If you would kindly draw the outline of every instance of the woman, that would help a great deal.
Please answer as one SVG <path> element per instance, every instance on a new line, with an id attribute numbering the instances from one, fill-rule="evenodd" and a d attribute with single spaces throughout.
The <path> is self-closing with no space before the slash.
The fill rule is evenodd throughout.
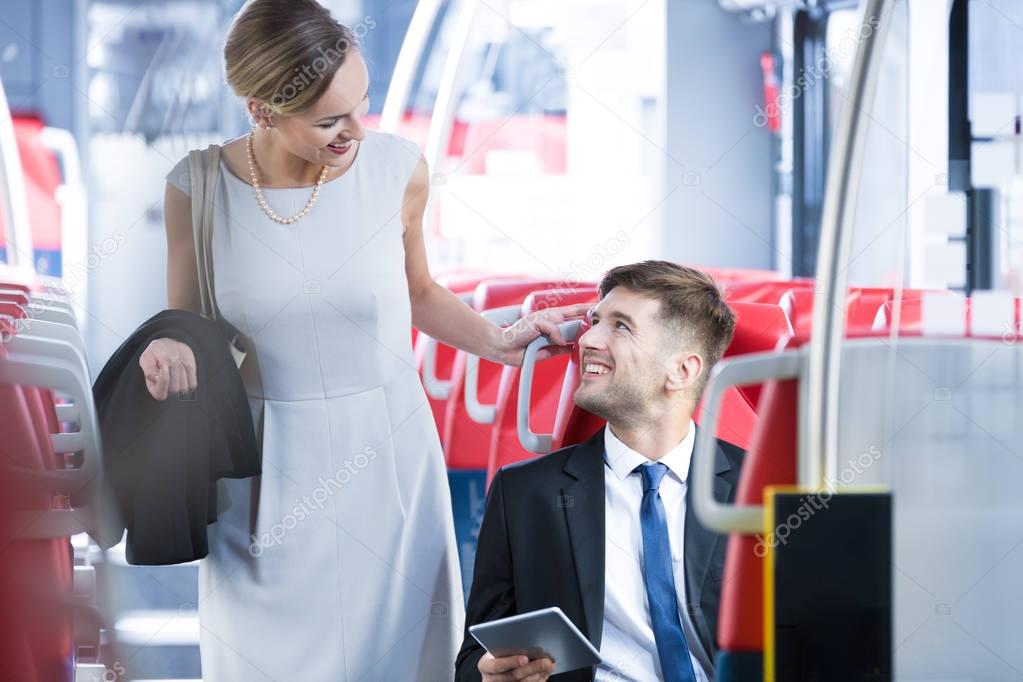
<path id="1" fill-rule="evenodd" d="M 226 82 L 244 100 L 255 125 L 249 134 L 225 143 L 215 209 L 213 256 L 216 295 L 221 316 L 240 330 L 249 353 L 241 367 L 262 447 L 263 474 L 257 478 L 220 481 L 220 520 L 210 526 L 210 555 L 200 565 L 201 654 L 204 679 L 226 682 L 241 680 L 384 680 L 391 682 L 451 680 L 462 627 L 463 606 L 450 503 L 440 442 L 413 360 L 409 331 L 413 325 L 441 341 L 494 361 L 519 365 L 525 345 L 541 333 L 557 336 L 556 323 L 583 313 L 585 305 L 554 309 L 502 331 L 430 279 L 421 230 L 430 173 L 414 142 L 364 128 L 369 76 L 352 33 L 313 0 L 253 0 L 235 18 L 225 46 Z M 192 236 L 187 158 L 170 171 L 165 198 L 169 307 L 199 311 Z M 139 361 L 156 399 L 196 388 L 194 360 L 186 345 L 159 338 Z"/>

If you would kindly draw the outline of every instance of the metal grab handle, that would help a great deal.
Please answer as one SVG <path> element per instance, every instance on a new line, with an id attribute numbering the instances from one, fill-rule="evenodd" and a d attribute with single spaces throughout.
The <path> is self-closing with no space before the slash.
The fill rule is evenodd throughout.
<path id="1" fill-rule="evenodd" d="M 419 333 L 424 339 L 425 346 L 423 366 L 423 383 L 426 391 L 430 397 L 439 400 L 444 400 L 448 398 L 452 384 L 450 379 L 441 379 L 437 377 L 436 368 L 438 342 L 433 338 L 421 332 Z"/>
<path id="2" fill-rule="evenodd" d="M 26 309 L 27 313 L 27 320 L 41 320 L 56 323 L 65 324 L 77 330 L 78 328 L 78 322 L 73 312 L 69 308 L 58 306 L 39 303 L 34 300 L 29 303 Z"/>
<path id="3" fill-rule="evenodd" d="M 34 294 L 29 297 L 29 307 L 36 306 L 43 306 L 62 310 L 69 314 L 77 323 L 77 317 L 72 304 L 67 299 L 46 293 Z"/>
<path id="4" fill-rule="evenodd" d="M 50 434 L 51 443 L 56 453 L 83 450 L 83 462 L 81 468 L 38 471 L 34 477 L 47 482 L 57 493 L 81 495 L 84 500 L 90 499 L 99 478 L 101 450 L 95 406 L 87 372 L 77 349 L 63 341 L 31 337 L 15 337 L 6 343 L 7 354 L 0 362 L 0 381 L 12 384 L 34 385 L 61 391 L 70 395 L 78 412 L 78 432 Z"/>
<path id="5" fill-rule="evenodd" d="M 86 377 L 90 376 L 88 368 L 85 349 L 81 338 L 74 329 L 65 324 L 32 319 L 31 327 L 20 332 L 7 341 L 6 347 L 32 354 L 38 352 L 65 360 L 80 369 L 82 375 Z"/>
<path id="6" fill-rule="evenodd" d="M 78 496 L 85 500 L 92 500 L 100 481 L 102 456 L 95 410 L 87 377 L 82 374 L 81 367 L 76 363 L 60 356 L 61 352 L 51 353 L 46 346 L 63 342 L 34 340 L 32 353 L 9 347 L 6 356 L 0 363 L 0 381 L 12 384 L 41 386 L 58 390 L 71 395 L 76 404 L 84 407 L 80 424 L 80 436 L 83 453 L 83 463 L 80 469 L 31 472 L 36 479 L 52 485 L 55 492 Z M 15 513 L 16 521 L 26 537 L 60 537 L 86 531 L 92 531 L 93 517 L 91 510 L 87 507 L 69 510 L 53 509 Z"/>
<path id="7" fill-rule="evenodd" d="M 60 343 L 49 346 L 55 353 L 59 353 L 61 357 L 76 365 L 80 366 L 83 374 L 89 376 L 86 353 L 82 339 L 76 330 L 68 325 L 36 319 L 30 319 L 26 329 L 10 339 L 7 344 L 12 348 L 22 349 L 31 354 L 35 348 L 36 341 L 55 341 Z M 82 449 L 79 432 L 50 434 L 51 443 L 55 452 L 74 452 Z M 54 404 L 58 422 L 80 422 L 81 406 L 77 404 Z"/>
<path id="8" fill-rule="evenodd" d="M 71 346 L 77 350 L 84 371 L 88 376 L 87 355 L 83 339 L 76 329 L 64 323 L 32 318 L 25 318 L 18 321 L 22 325 L 21 330 L 13 339 L 30 337 L 35 338 L 40 337 L 47 340 L 61 341 Z"/>
<path id="9" fill-rule="evenodd" d="M 464 402 L 468 415 L 472 421 L 481 424 L 493 424 L 496 419 L 496 404 L 482 404 L 478 397 L 478 390 L 479 356 L 467 353 L 464 392 Z M 511 305 L 503 307 L 486 310 L 481 313 L 484 318 L 500 326 L 504 326 L 512 324 L 519 319 L 521 305 Z"/>
<path id="10" fill-rule="evenodd" d="M 726 391 L 733 386 L 755 384 L 774 379 L 790 379 L 800 376 L 801 356 L 797 350 L 781 352 L 756 353 L 724 361 L 715 367 L 705 390 L 701 423 L 695 444 L 693 468 L 694 488 L 694 510 L 699 520 L 705 527 L 720 533 L 734 533 L 754 534 L 763 531 L 765 509 L 760 505 L 741 505 L 720 503 L 714 497 L 714 463 L 716 447 L 716 434 L 721 408 Z"/>
<path id="11" fill-rule="evenodd" d="M 438 400 L 445 400 L 449 397 L 453 383 L 451 379 L 442 379 L 437 376 L 436 366 L 439 343 L 436 339 L 420 331 L 420 335 L 424 340 L 423 375 L 423 381 L 424 387 L 429 397 Z M 471 307 L 473 297 L 472 293 L 457 295 L 462 302 Z"/>
<path id="12" fill-rule="evenodd" d="M 532 431 L 529 424 L 531 394 L 537 353 L 544 348 L 554 345 L 548 337 L 540 336 L 527 346 L 520 371 L 517 404 L 517 431 L 519 440 L 525 449 L 536 454 L 547 454 L 553 449 L 553 434 L 539 434 Z M 559 330 L 563 338 L 568 344 L 578 339 L 582 325 L 581 319 L 560 323 Z"/>

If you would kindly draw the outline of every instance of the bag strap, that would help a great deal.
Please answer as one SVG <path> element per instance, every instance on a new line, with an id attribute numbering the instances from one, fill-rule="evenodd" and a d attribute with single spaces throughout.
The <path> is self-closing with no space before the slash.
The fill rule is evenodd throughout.
<path id="1" fill-rule="evenodd" d="M 214 215 L 214 200 L 220 173 L 219 167 L 221 147 L 212 143 L 206 151 L 194 150 L 189 152 L 189 165 L 191 185 L 193 240 L 196 254 L 196 265 L 199 287 L 201 316 L 214 321 L 221 319 L 216 301 L 214 286 L 212 247 L 212 239 Z M 228 345 L 236 367 L 240 367 L 246 356 L 246 352 L 236 333 Z"/>
<path id="2" fill-rule="evenodd" d="M 214 214 L 213 209 L 219 175 L 220 146 L 212 144 L 205 151 L 193 150 L 189 152 L 189 164 L 191 183 L 192 224 L 200 298 L 200 307 L 202 316 L 212 320 L 219 319 L 219 312 L 215 298 L 212 253 L 212 237 Z"/>

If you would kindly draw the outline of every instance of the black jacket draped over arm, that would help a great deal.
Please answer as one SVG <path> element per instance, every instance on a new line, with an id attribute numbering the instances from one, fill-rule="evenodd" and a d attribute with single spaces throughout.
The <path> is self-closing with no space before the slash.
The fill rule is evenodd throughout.
<path id="1" fill-rule="evenodd" d="M 127 559 L 130 564 L 161 565 L 188 562 L 208 555 L 207 525 L 217 519 L 216 481 L 221 478 L 242 478 L 261 474 L 261 464 L 251 411 L 241 376 L 227 345 L 233 333 L 229 325 L 184 310 L 164 310 L 143 323 L 110 357 L 92 387 L 103 445 L 104 506 L 105 512 L 98 540 L 105 548 L 117 543 L 127 529 Z M 138 360 L 153 339 L 170 337 L 188 345 L 196 358 L 197 391 L 157 401 L 149 392 Z"/>

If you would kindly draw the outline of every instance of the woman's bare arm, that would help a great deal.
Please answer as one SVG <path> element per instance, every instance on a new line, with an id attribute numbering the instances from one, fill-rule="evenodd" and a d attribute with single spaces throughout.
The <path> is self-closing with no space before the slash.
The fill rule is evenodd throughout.
<path id="1" fill-rule="evenodd" d="M 193 238 L 190 197 L 179 189 L 168 183 L 165 190 L 164 213 L 167 241 L 167 277 L 168 307 L 200 313 L 201 309 Z"/>
<path id="2" fill-rule="evenodd" d="M 421 157 L 406 189 L 402 207 L 402 221 L 404 229 L 405 265 L 411 303 L 413 325 L 425 333 L 457 348 L 491 359 L 496 359 L 500 338 L 500 329 L 467 306 L 450 291 L 434 282 L 429 272 L 423 235 L 423 222 L 429 191 L 429 170 L 425 158 Z"/>
<path id="3" fill-rule="evenodd" d="M 191 204 L 189 196 L 169 183 L 165 191 L 164 213 L 168 247 L 167 275 L 168 281 L 168 308 L 200 312 L 200 303 L 192 233 Z M 147 388 L 154 399 L 163 400 L 169 396 L 197 390 L 197 375 L 194 354 L 188 345 L 171 338 L 157 338 L 152 341 L 139 357 L 139 365 L 145 376 Z"/>
<path id="4" fill-rule="evenodd" d="M 521 365 L 525 345 L 542 334 L 548 335 L 556 345 L 562 346 L 563 342 L 558 324 L 571 317 L 582 315 L 591 305 L 587 304 L 551 308 L 533 313 L 503 330 L 466 305 L 453 293 L 433 280 L 428 267 L 423 232 L 423 220 L 429 192 L 429 170 L 425 158 L 421 158 L 406 188 L 402 208 L 402 220 L 404 228 L 405 266 L 412 310 L 412 325 L 440 342 L 502 364 Z M 559 349 L 543 349 L 537 356 L 541 359 L 568 349 L 563 347 Z"/>

